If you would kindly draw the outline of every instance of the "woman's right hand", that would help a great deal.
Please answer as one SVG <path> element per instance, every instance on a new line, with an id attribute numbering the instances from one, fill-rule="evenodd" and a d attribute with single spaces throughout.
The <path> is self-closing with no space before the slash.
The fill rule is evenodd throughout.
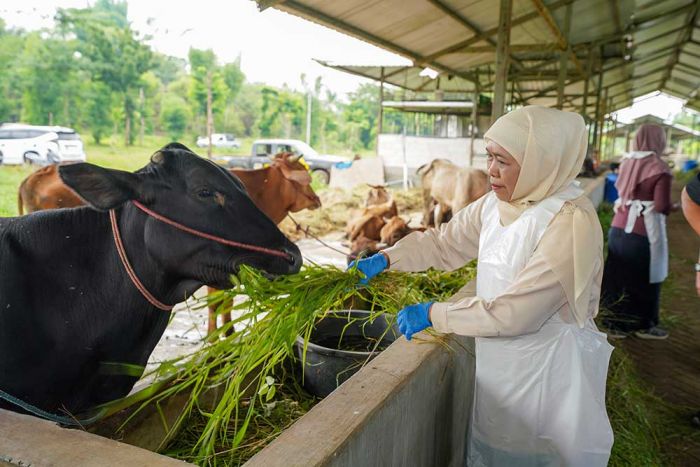
<path id="1" fill-rule="evenodd" d="M 365 275 L 365 278 L 360 279 L 360 284 L 367 284 L 370 279 L 380 273 L 387 268 L 389 264 L 388 259 L 385 253 L 381 252 L 367 258 L 356 261 L 352 261 L 347 268 L 350 269 L 357 265 L 357 269 Z"/>

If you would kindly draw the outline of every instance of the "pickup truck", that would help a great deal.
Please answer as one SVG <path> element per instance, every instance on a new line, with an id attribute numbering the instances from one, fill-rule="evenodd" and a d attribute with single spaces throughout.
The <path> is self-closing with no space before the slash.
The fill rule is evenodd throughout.
<path id="1" fill-rule="evenodd" d="M 264 139 L 253 142 L 250 156 L 214 156 L 216 161 L 230 168 L 239 168 L 254 169 L 263 167 L 271 163 L 272 156 L 281 152 L 290 152 L 302 156 L 304 162 L 309 166 L 309 170 L 323 183 L 328 183 L 330 179 L 331 167 L 338 164 L 348 163 L 352 159 L 330 155 L 321 155 L 303 141 L 290 139 Z"/>

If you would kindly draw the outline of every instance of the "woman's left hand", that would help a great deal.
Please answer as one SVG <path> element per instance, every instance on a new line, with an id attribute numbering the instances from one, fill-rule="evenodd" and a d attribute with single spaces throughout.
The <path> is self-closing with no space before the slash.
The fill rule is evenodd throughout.
<path id="1" fill-rule="evenodd" d="M 432 325 L 429 314 L 433 302 L 427 302 L 418 304 L 410 305 L 402 309 L 398 314 L 397 320 L 400 332 L 410 341 L 413 334 L 421 331 Z"/>

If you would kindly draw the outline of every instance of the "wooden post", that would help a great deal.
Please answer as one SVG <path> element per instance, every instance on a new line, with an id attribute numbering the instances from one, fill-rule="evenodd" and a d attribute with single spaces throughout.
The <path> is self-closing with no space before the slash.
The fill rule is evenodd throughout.
<path id="1" fill-rule="evenodd" d="M 612 129 L 613 134 L 612 135 L 612 140 L 608 159 L 612 159 L 615 155 L 615 146 L 617 139 L 617 114 L 615 117 L 611 119 Z"/>
<path id="2" fill-rule="evenodd" d="M 630 139 L 631 133 L 629 127 L 629 125 L 626 129 L 625 136 L 625 152 L 630 152 L 630 145 L 631 137 Z"/>
<path id="3" fill-rule="evenodd" d="M 588 102 L 588 97 L 590 77 L 591 73 L 593 60 L 592 57 L 592 49 L 589 47 L 588 51 L 585 80 L 584 84 L 583 99 L 582 108 L 581 113 L 584 118 L 584 120 L 588 120 L 587 110 Z"/>
<path id="4" fill-rule="evenodd" d="M 379 99 L 378 120 L 378 125 L 376 143 L 376 155 L 379 156 L 379 139 L 383 129 L 383 106 L 384 88 L 384 84 L 385 68 L 381 66 L 380 77 Z"/>
<path id="5" fill-rule="evenodd" d="M 602 89 L 603 75 L 603 65 L 602 54 L 601 54 L 599 66 L 598 81 L 596 93 L 595 122 L 594 120 L 593 146 L 595 150 L 599 148 L 600 130 L 600 122 L 601 118 L 600 113 L 600 105 Z"/>
<path id="6" fill-rule="evenodd" d="M 598 148 L 597 146 L 599 157 L 602 156 L 603 142 L 603 126 L 605 122 L 605 115 L 607 112 L 608 92 L 608 88 L 605 88 L 604 92 L 604 96 L 602 100 L 603 105 L 600 111 L 600 116 L 599 114 L 600 122 L 600 126 L 601 130 L 599 135 Z"/>
<path id="7" fill-rule="evenodd" d="M 469 163 L 469 167 L 473 167 L 474 153 L 474 140 L 477 134 L 478 112 L 480 90 L 479 73 L 478 67 L 475 71 L 475 88 L 473 98 L 473 105 L 471 117 L 471 135 L 470 144 Z"/>
<path id="8" fill-rule="evenodd" d="M 505 112 L 505 98 L 508 73 L 509 48 L 511 24 L 512 0 L 500 0 L 499 21 L 495 68 L 496 66 L 496 74 L 494 88 L 494 93 L 492 103 L 491 121 L 492 123 Z"/>
<path id="9" fill-rule="evenodd" d="M 569 40 L 569 35 L 573 3 L 573 2 L 566 4 L 565 17 L 562 34 L 565 39 L 567 44 L 567 48 L 560 51 L 559 70 L 558 80 L 557 103 L 556 107 L 559 109 L 563 109 L 564 93 L 565 84 L 567 73 L 568 57 L 571 52 L 571 46 Z"/>
<path id="10" fill-rule="evenodd" d="M 700 149 L 700 145 L 698 139 L 694 134 L 691 140 L 692 147 L 694 148 L 693 153 L 693 155 L 697 158 Z M 697 118 L 697 114 L 693 114 L 692 126 L 692 130 L 695 131 L 696 129 Z"/>

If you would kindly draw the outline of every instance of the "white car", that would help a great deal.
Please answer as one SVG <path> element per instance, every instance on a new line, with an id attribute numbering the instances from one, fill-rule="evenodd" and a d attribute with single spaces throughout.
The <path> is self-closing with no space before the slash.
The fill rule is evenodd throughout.
<path id="1" fill-rule="evenodd" d="M 240 148 L 240 142 L 235 138 L 233 134 L 222 134 L 212 133 L 212 146 L 216 147 L 231 148 Z M 206 147 L 210 144 L 207 136 L 199 136 L 195 144 L 199 147 Z"/>
<path id="2" fill-rule="evenodd" d="M 0 126 L 0 164 L 18 164 L 27 163 L 46 164 L 66 162 L 82 162 L 86 160 L 83 144 L 78 133 L 70 128 L 55 126 L 38 126 L 19 124 L 5 124 Z"/>

